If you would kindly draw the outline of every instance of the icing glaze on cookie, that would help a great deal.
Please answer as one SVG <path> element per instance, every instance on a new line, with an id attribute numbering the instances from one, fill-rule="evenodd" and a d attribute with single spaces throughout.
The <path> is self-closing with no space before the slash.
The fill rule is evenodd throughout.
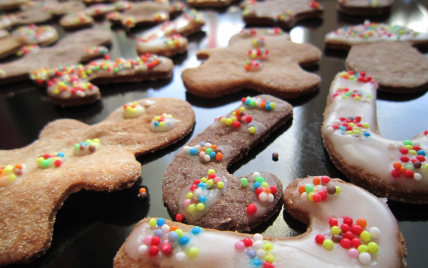
<path id="1" fill-rule="evenodd" d="M 300 186 L 312 184 L 315 177 L 297 180 L 290 185 L 285 192 L 286 209 L 294 213 L 308 213 L 308 231 L 303 235 L 291 238 L 263 236 L 259 234 L 254 235 L 204 229 L 195 236 L 189 234 L 196 227 L 161 220 L 160 226 L 156 226 L 156 219 L 145 219 L 136 226 L 116 256 L 114 268 L 118 262 L 128 265 L 132 264 L 136 267 L 144 267 L 148 265 L 155 267 L 294 267 L 366 267 L 366 265 L 375 265 L 381 267 L 403 267 L 402 262 L 405 252 L 404 243 L 396 220 L 385 203 L 368 192 L 352 184 L 345 183 L 334 178 L 326 184 L 343 191 L 340 195 L 331 195 L 321 202 L 312 202 L 307 199 L 302 199 L 299 190 Z M 182 247 L 175 241 L 169 241 L 172 250 L 166 254 L 159 254 L 152 256 L 145 251 L 142 255 L 138 250 L 141 245 L 145 245 L 144 238 L 149 235 L 153 236 L 157 229 L 162 229 L 163 224 L 180 229 L 177 235 L 184 233 L 189 235 L 190 241 L 188 247 Z M 348 246 L 345 239 L 342 245 L 332 233 L 338 234 L 338 227 L 342 227 L 347 231 L 345 223 L 349 228 L 348 238 L 352 234 L 354 242 Z M 198 248 L 198 254 L 189 254 L 190 247 Z M 175 254 L 181 252 L 186 256 L 178 261 Z M 320 233 L 325 241 L 325 246 L 320 241 Z M 162 239 L 168 239 L 168 234 L 163 233 Z"/>
<path id="2" fill-rule="evenodd" d="M 96 152 L 101 146 L 100 140 L 99 139 L 95 139 L 91 140 L 89 139 L 84 142 L 78 143 L 80 144 L 75 144 L 74 147 L 73 154 L 77 156 L 82 156 L 92 154 Z"/>
<path id="3" fill-rule="evenodd" d="M 57 32 L 55 28 L 49 25 L 37 26 L 33 24 L 26 26 L 22 26 L 18 28 L 12 32 L 12 35 L 19 39 L 25 44 L 35 44 L 44 43 L 54 38 L 57 36 Z"/>
<path id="4" fill-rule="evenodd" d="M 202 163 L 206 162 L 215 161 L 221 161 L 223 158 L 223 154 L 227 154 L 228 146 L 218 146 L 214 144 L 202 142 L 200 144 L 193 146 L 187 146 L 187 145 L 182 148 L 179 153 L 192 157 L 198 157 L 198 158 Z"/>
<path id="5" fill-rule="evenodd" d="M 19 22 L 19 18 L 16 15 L 12 14 L 7 14 L 9 15 L 4 15 L 0 16 L 0 29 L 3 29 L 8 28 Z"/>
<path id="6" fill-rule="evenodd" d="M 16 53 L 17 56 L 21 56 L 29 54 L 37 53 L 40 49 L 41 48 L 37 45 L 26 45 L 28 46 L 24 46 L 18 51 Z"/>
<path id="7" fill-rule="evenodd" d="M 1 29 L 0 30 L 0 39 L 4 38 L 8 36 L 9 36 L 9 32 L 5 30 Z"/>
<path id="8" fill-rule="evenodd" d="M 22 164 L 16 164 L 15 166 L 11 165 L 7 165 L 0 168 L 0 189 L 4 187 L 6 187 L 15 183 L 21 180 L 24 176 L 26 172 L 26 166 Z"/>
<path id="9" fill-rule="evenodd" d="M 128 103 L 123 106 L 124 110 L 123 111 L 123 117 L 126 118 L 135 118 L 141 116 L 145 111 L 144 107 L 140 105 L 136 102 L 130 102 L 132 103 Z"/>
<path id="10" fill-rule="evenodd" d="M 351 45 L 384 41 L 411 41 L 415 42 L 420 41 L 428 42 L 428 34 L 420 33 L 406 27 L 395 25 L 390 25 L 382 23 L 371 22 L 367 20 L 363 24 L 343 27 L 327 34 L 325 38 L 325 42 L 342 42 Z"/>
<path id="11" fill-rule="evenodd" d="M 401 141 L 390 140 L 382 137 L 379 132 L 376 117 L 376 92 L 378 85 L 366 73 L 354 74 L 350 71 L 338 74 L 332 84 L 328 98 L 328 106 L 324 115 L 325 119 L 322 129 L 324 137 L 347 166 L 364 170 L 365 174 L 376 176 L 387 185 L 395 185 L 408 192 L 427 187 L 428 183 L 428 163 L 425 158 L 425 153 L 428 147 L 427 133 L 420 133 L 411 140 Z M 363 101 L 355 98 L 337 94 L 338 90 L 345 91 L 356 91 L 367 98 Z"/>
<path id="12" fill-rule="evenodd" d="M 65 25 L 72 26 L 76 25 L 92 23 L 93 22 L 93 18 L 84 12 L 80 12 L 76 13 L 73 13 L 65 15 L 61 20 L 61 25 Z"/>
<path id="13" fill-rule="evenodd" d="M 174 119 L 171 114 L 162 114 L 164 115 L 156 116 L 151 120 L 150 127 L 153 132 L 164 132 L 172 130 L 175 126 L 178 121 L 179 120 Z"/>
<path id="14" fill-rule="evenodd" d="M 38 157 L 37 160 L 38 167 L 44 169 L 54 167 L 60 167 L 64 161 L 65 157 L 65 154 L 61 152 L 54 154 L 45 154 L 41 156 Z"/>

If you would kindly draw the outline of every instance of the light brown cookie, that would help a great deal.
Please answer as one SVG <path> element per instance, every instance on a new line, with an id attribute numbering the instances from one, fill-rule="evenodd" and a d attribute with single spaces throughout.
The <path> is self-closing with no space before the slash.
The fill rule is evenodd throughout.
<path id="1" fill-rule="evenodd" d="M 303 267 L 324 267 L 328 268 L 341 267 L 365 267 L 370 266 L 402 268 L 407 267 L 405 241 L 395 218 L 385 202 L 355 185 L 324 176 L 294 180 L 284 192 L 285 210 L 297 219 L 305 223 L 308 227 L 305 233 L 296 237 L 278 237 L 256 234 L 243 234 L 202 228 L 157 218 L 145 218 L 136 226 L 118 252 L 114 260 L 113 267 L 147 267 L 151 268 L 166 267 L 222 267 L 226 268 L 243 267 Z M 310 201 L 309 196 L 315 196 L 319 202 Z M 309 193 L 298 191 L 302 188 L 308 188 Z M 362 246 L 359 254 L 358 245 Z M 341 231 L 349 229 L 348 233 Z"/>
<path id="2" fill-rule="evenodd" d="M 376 105 L 376 93 L 378 85 L 370 76 L 364 73 L 356 74 L 352 72 L 342 72 L 337 75 L 332 83 L 327 100 L 327 105 L 324 115 L 324 122 L 322 128 L 322 134 L 325 147 L 333 163 L 349 180 L 358 185 L 381 197 L 400 202 L 420 204 L 428 202 L 428 163 L 426 159 L 426 152 L 428 148 L 428 131 L 420 133 L 412 139 L 401 141 L 390 140 L 381 136 L 377 122 Z"/>
<path id="3" fill-rule="evenodd" d="M 138 39 L 137 48 L 137 54 L 153 53 L 164 56 L 171 57 L 179 53 L 183 53 L 187 51 L 187 45 L 188 41 L 186 37 L 191 34 L 200 31 L 205 22 L 201 14 L 195 10 L 190 10 L 173 21 L 169 21 L 153 28 L 146 32 Z"/>
<path id="4" fill-rule="evenodd" d="M 50 1 L 45 4 L 44 7 L 45 10 L 56 16 L 60 16 L 71 13 L 76 13 L 82 11 L 87 8 L 86 7 L 86 6 L 82 1 L 78 0 L 71 0 L 64 2 Z"/>
<path id="5" fill-rule="evenodd" d="M 22 46 L 23 45 L 21 41 L 12 36 L 7 36 L 5 37 L 0 39 L 0 58 L 3 58 L 14 54 L 18 51 L 19 51 Z M 1 76 L 1 71 L 0 72 L 0 78 Z M 1 65 L 0 68 L 1 69 Z"/>
<path id="6" fill-rule="evenodd" d="M 202 50 L 197 53 L 198 59 L 208 59 L 204 64 L 195 68 L 190 68 L 183 71 L 182 78 L 187 91 L 195 95 L 208 98 L 215 98 L 238 91 L 244 88 L 248 88 L 283 98 L 296 98 L 317 90 L 320 80 L 319 76 L 303 71 L 300 66 L 306 66 L 316 64 L 320 57 L 321 53 L 318 48 L 308 44 L 299 44 L 291 42 L 289 36 L 276 27 L 272 29 L 245 29 L 238 34 L 232 37 L 229 43 L 229 47 Z"/>
<path id="7" fill-rule="evenodd" d="M 183 215 L 187 223 L 209 228 L 225 230 L 250 231 L 271 217 L 282 206 L 282 182 L 274 175 L 267 172 L 255 172 L 244 177 L 235 177 L 226 170 L 231 164 L 238 161 L 260 142 L 264 141 L 268 136 L 292 117 L 292 106 L 283 100 L 267 95 L 260 95 L 253 98 L 243 98 L 242 103 L 234 112 L 219 118 L 210 126 L 194 138 L 176 154 L 165 172 L 162 188 L 163 200 L 171 215 L 176 218 L 178 214 Z"/>
<path id="8" fill-rule="evenodd" d="M 284 28 L 291 28 L 297 21 L 308 18 L 312 18 L 321 16 L 323 12 L 323 8 L 319 3 L 314 0 L 269 0 L 261 2 L 254 0 L 244 1 L 242 5 L 243 7 L 243 20 L 248 25 L 259 25 L 278 26 Z"/>
<path id="9" fill-rule="evenodd" d="M 426 90 L 428 86 L 428 59 L 416 49 L 412 47 L 411 42 L 378 42 L 380 43 L 355 45 L 351 49 L 346 60 L 346 68 L 356 73 L 365 72 L 373 78 L 379 85 L 379 90 L 386 91 L 397 93 L 411 93 Z"/>
<path id="10" fill-rule="evenodd" d="M 0 0 L 0 9 L 7 11 L 7 10 L 11 10 L 20 8 L 20 7 L 28 2 L 28 0 Z"/>
<path id="11" fill-rule="evenodd" d="M 362 24 L 353 26 L 346 26 L 326 34 L 325 39 L 325 44 L 326 48 L 345 50 L 350 50 L 353 45 L 381 42 L 389 41 L 390 42 L 410 42 L 414 46 L 422 47 L 428 45 L 428 34 L 418 32 L 406 27 L 395 25 L 390 25 L 382 23 L 371 22 L 367 20 Z"/>
<path id="12" fill-rule="evenodd" d="M 88 54 L 87 49 L 93 46 L 110 44 L 112 36 L 110 32 L 101 30 L 85 30 L 71 34 L 60 40 L 52 47 L 42 48 L 36 53 L 31 53 L 22 58 L 12 62 L 4 64 L 0 66 L 0 85 L 17 81 L 21 81 L 30 79 L 29 74 L 33 71 L 39 68 L 45 68 L 52 69 L 58 67 L 61 63 L 65 66 L 76 64 L 82 61 L 87 61 L 102 56 L 102 54 Z"/>
<path id="13" fill-rule="evenodd" d="M 43 2 L 28 2 L 28 3 L 22 6 L 21 7 L 21 11 L 14 14 L 18 17 L 18 19 L 19 25 L 36 24 L 44 23 L 52 19 L 54 17 L 49 12 L 44 9 L 44 5 Z"/>
<path id="14" fill-rule="evenodd" d="M 120 83 L 127 82 L 137 82 L 145 80 L 154 80 L 167 79 L 171 77 L 174 65 L 170 59 L 152 54 L 145 54 L 135 59 L 127 60 L 121 58 L 114 61 L 107 59 L 100 59 L 92 61 L 85 65 L 64 66 L 61 63 L 59 68 L 51 69 L 40 68 L 32 72 L 30 76 L 39 86 L 46 86 L 49 99 L 56 104 L 64 106 L 77 106 L 95 102 L 101 97 L 100 90 L 95 84 Z M 96 51 L 92 54 L 98 54 L 102 51 Z"/>
<path id="15" fill-rule="evenodd" d="M 337 9 L 341 12 L 345 13 L 349 15 L 368 16 L 374 16 L 389 13 L 391 9 L 392 3 L 393 5 L 393 0 L 338 0 Z"/>
<path id="16" fill-rule="evenodd" d="M 19 17 L 14 14 L 9 14 L 5 15 L 0 15 L 0 29 L 8 29 L 14 26 L 19 24 Z"/>
<path id="17" fill-rule="evenodd" d="M 75 120 L 65 119 L 52 122 L 43 129 L 38 140 L 24 148 L 7 151 L 0 151 L 0 166 L 5 167 L 1 169 L 0 202 L 0 213 L 2 220 L 0 227 L 0 265 L 29 262 L 45 253 L 51 244 L 53 228 L 56 213 L 69 195 L 82 189 L 101 191 L 113 191 L 130 187 L 140 176 L 141 164 L 134 158 L 139 155 L 155 151 L 173 144 L 189 133 L 193 127 L 195 119 L 191 105 L 183 100 L 168 98 L 154 98 L 134 102 L 117 109 L 106 119 L 100 123 L 90 126 Z M 151 122 L 153 118 L 164 113 L 173 115 L 174 125 L 164 132 L 151 131 Z"/>
<path id="18" fill-rule="evenodd" d="M 191 7 L 222 7 L 227 6 L 234 2 L 238 2 L 241 0 L 187 0 L 187 4 Z"/>
<path id="19" fill-rule="evenodd" d="M 37 45 L 42 47 L 47 46 L 57 41 L 59 37 L 57 31 L 53 26 L 45 25 L 37 26 L 31 23 L 31 25 L 19 27 L 11 33 L 17 39 L 21 41 L 23 45 Z"/>

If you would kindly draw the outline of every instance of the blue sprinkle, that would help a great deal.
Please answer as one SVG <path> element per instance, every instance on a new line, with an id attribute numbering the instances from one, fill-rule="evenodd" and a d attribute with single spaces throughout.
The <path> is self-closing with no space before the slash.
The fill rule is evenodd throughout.
<path id="1" fill-rule="evenodd" d="M 364 136 L 367 137 L 371 136 L 370 135 L 370 133 L 368 132 L 364 132 Z"/>
<path id="2" fill-rule="evenodd" d="M 200 142 L 200 146 L 203 147 L 205 146 L 205 143 L 204 142 Z"/>
<path id="3" fill-rule="evenodd" d="M 250 99 L 246 99 L 245 102 L 245 104 L 249 106 L 251 104 L 251 100 Z"/>
<path id="4" fill-rule="evenodd" d="M 192 155 L 196 155 L 197 153 L 197 149 L 195 148 L 191 148 L 189 151 L 190 154 Z"/>
<path id="5" fill-rule="evenodd" d="M 248 249 L 247 254 L 250 258 L 255 258 L 256 256 L 256 251 L 253 250 L 249 250 Z"/>
<path id="6" fill-rule="evenodd" d="M 345 131 L 348 129 L 344 126 L 340 126 L 339 129 Z"/>
<path id="7" fill-rule="evenodd" d="M 157 226 L 161 227 L 165 224 L 165 220 L 163 218 L 159 218 L 157 221 Z"/>
<path id="8" fill-rule="evenodd" d="M 266 104 L 265 109 L 267 110 L 271 110 L 271 108 L 270 104 Z"/>
<path id="9" fill-rule="evenodd" d="M 207 200 L 208 199 L 204 196 L 200 196 L 199 198 L 199 202 L 202 203 L 204 203 L 205 205 L 205 203 Z"/>
<path id="10" fill-rule="evenodd" d="M 157 229 L 156 231 L 155 229 L 154 235 L 160 237 L 163 235 L 163 231 L 161 229 Z"/>
<path id="11" fill-rule="evenodd" d="M 202 232 L 202 228 L 198 226 L 195 226 L 192 230 L 191 232 L 195 235 L 196 235 Z"/>
<path id="12" fill-rule="evenodd" d="M 262 186 L 261 185 L 259 182 L 255 182 L 253 186 L 254 188 L 255 189 L 256 189 Z"/>
<path id="13" fill-rule="evenodd" d="M 202 183 L 199 183 L 197 187 L 205 189 L 207 188 L 207 185 L 206 184 L 201 182 Z"/>
<path id="14" fill-rule="evenodd" d="M 170 242 L 174 242 L 177 241 L 178 237 L 178 235 L 175 231 L 171 231 L 173 232 L 168 233 L 168 239 Z"/>
<path id="15" fill-rule="evenodd" d="M 155 121 L 154 124 L 154 126 L 157 126 L 155 127 L 159 126 L 159 122 Z"/>
<path id="16" fill-rule="evenodd" d="M 424 150 L 420 150 L 416 153 L 419 155 L 425 156 L 426 154 Z"/>
<path id="17" fill-rule="evenodd" d="M 210 155 L 211 158 L 215 158 L 216 156 L 216 152 L 211 152 Z"/>
<path id="18" fill-rule="evenodd" d="M 64 157 L 65 156 L 63 152 L 59 152 L 57 155 L 57 156 Z"/>
<path id="19" fill-rule="evenodd" d="M 189 243 L 190 240 L 189 237 L 185 236 L 182 236 L 178 241 L 179 244 L 183 246 Z"/>
<path id="20" fill-rule="evenodd" d="M 250 123 L 249 122 L 248 127 L 255 127 L 254 123 Z"/>
<path id="21" fill-rule="evenodd" d="M 256 266 L 260 266 L 262 263 L 260 259 L 256 258 L 253 260 L 253 265 Z"/>

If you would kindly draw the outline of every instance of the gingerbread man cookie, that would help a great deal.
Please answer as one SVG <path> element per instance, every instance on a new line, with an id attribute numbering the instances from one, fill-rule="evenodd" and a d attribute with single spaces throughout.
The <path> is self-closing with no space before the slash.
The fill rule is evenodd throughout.
<path id="1" fill-rule="evenodd" d="M 24 5 L 21 6 L 21 11 L 18 12 L 14 14 L 18 19 L 18 25 L 37 24 L 44 23 L 52 19 L 52 14 L 45 10 L 43 2 L 29 2 Z"/>
<path id="2" fill-rule="evenodd" d="M 30 79 L 29 74 L 33 71 L 39 68 L 43 68 L 52 69 L 58 67 L 61 63 L 65 66 L 76 64 L 82 61 L 87 61 L 102 56 L 102 54 L 87 53 L 87 49 L 93 46 L 110 44 L 112 36 L 110 32 L 101 30 L 85 30 L 71 34 L 60 40 L 59 40 L 55 46 L 46 48 L 42 48 L 36 53 L 31 53 L 22 58 L 12 62 L 4 64 L 0 66 L 0 84 L 5 84 L 17 81 L 21 81 Z"/>
<path id="3" fill-rule="evenodd" d="M 306 66 L 314 64 L 319 60 L 321 53 L 318 48 L 308 44 L 299 44 L 291 42 L 289 35 L 276 28 L 271 29 L 245 29 L 230 39 L 229 47 L 201 50 L 196 54 L 199 59 L 209 59 L 202 65 L 197 67 L 184 70 L 182 74 L 183 82 L 188 92 L 201 97 L 214 98 L 232 93 L 244 88 L 248 88 L 271 94 L 283 98 L 296 98 L 312 92 L 316 90 L 320 82 L 320 77 L 302 70 L 300 66 Z"/>
<path id="4" fill-rule="evenodd" d="M 0 212 L 2 219 L 0 226 L 0 265 L 28 262 L 44 254 L 51 244 L 53 227 L 56 212 L 69 195 L 82 189 L 101 191 L 113 191 L 129 187 L 140 177 L 141 165 L 134 157 L 158 150 L 178 141 L 190 132 L 195 122 L 195 117 L 190 104 L 182 100 L 169 98 L 156 98 L 143 100 L 127 104 L 113 112 L 107 119 L 95 125 L 90 126 L 75 120 L 65 119 L 52 122 L 43 129 L 38 140 L 24 148 L 0 152 Z M 175 121 L 169 128 L 161 132 L 151 130 L 151 120 L 165 113 Z"/>
<path id="5" fill-rule="evenodd" d="M 153 53 L 164 56 L 171 57 L 179 53 L 184 53 L 187 49 L 187 45 L 188 41 L 186 37 L 191 34 L 200 31 L 205 22 L 200 13 L 195 10 L 190 10 L 173 21 L 166 22 L 144 33 L 143 36 L 138 39 L 137 48 L 137 54 Z"/>
<path id="6" fill-rule="evenodd" d="M 261 2 L 254 0 L 246 1 L 242 3 L 243 9 L 243 21 L 248 25 L 261 25 L 278 26 L 284 28 L 291 28 L 297 21 L 308 18 L 312 18 L 321 16 L 323 12 L 322 6 L 314 0 L 269 0 Z"/>
<path id="7" fill-rule="evenodd" d="M 368 16 L 374 16 L 389 13 L 391 9 L 392 3 L 393 5 L 393 0 L 338 0 L 337 9 L 341 12 L 345 13 L 349 15 Z"/>
<path id="8" fill-rule="evenodd" d="M 187 223 L 224 230 L 250 231 L 271 217 L 281 206 L 282 184 L 275 175 L 265 172 L 255 172 L 246 176 L 246 178 L 238 178 L 230 174 L 227 169 L 230 165 L 243 157 L 257 144 L 265 139 L 280 126 L 292 117 L 292 106 L 284 101 L 268 95 L 260 95 L 253 98 L 248 97 L 242 99 L 242 105 L 229 115 L 220 117 L 210 126 L 194 138 L 177 153 L 165 172 L 162 189 L 164 202 L 172 216 L 183 215 Z"/>
<path id="9" fill-rule="evenodd" d="M 159 218 L 144 219 L 136 226 L 118 252 L 114 260 L 114 267 L 174 267 L 265 267 L 269 268 L 280 267 L 365 267 L 370 266 L 402 268 L 406 267 L 406 249 L 404 239 L 394 216 L 384 202 L 363 189 L 349 183 L 323 176 L 298 179 L 291 183 L 284 192 L 285 210 L 297 219 L 305 223 L 308 227 L 305 233 L 297 237 L 275 237 L 258 234 L 243 234 L 203 228 L 170 221 Z"/>
<path id="10" fill-rule="evenodd" d="M 119 82 L 134 82 L 146 80 L 152 80 L 167 79 L 171 77 L 174 65 L 172 60 L 152 54 L 146 54 L 131 60 L 120 58 L 115 61 L 107 59 L 101 59 L 95 60 L 85 65 L 78 65 L 49 69 L 41 68 L 33 71 L 29 77 L 41 86 L 47 86 L 47 92 L 50 100 L 55 103 L 64 106 L 76 106 L 91 103 L 97 101 L 101 96 L 99 88 L 91 83 L 99 84 L 103 84 Z M 100 51 L 95 51 L 91 54 L 99 54 Z"/>
<path id="11" fill-rule="evenodd" d="M 376 114 L 376 92 L 378 85 L 372 78 L 364 73 L 356 74 L 350 71 L 338 74 L 332 83 L 327 101 L 322 132 L 325 147 L 331 159 L 337 168 L 352 182 L 365 188 L 376 195 L 401 202 L 421 204 L 428 203 L 428 163 L 426 159 L 426 151 L 428 147 L 428 132 L 420 133 L 412 139 L 401 141 L 390 140 L 381 136 L 378 128 Z"/>

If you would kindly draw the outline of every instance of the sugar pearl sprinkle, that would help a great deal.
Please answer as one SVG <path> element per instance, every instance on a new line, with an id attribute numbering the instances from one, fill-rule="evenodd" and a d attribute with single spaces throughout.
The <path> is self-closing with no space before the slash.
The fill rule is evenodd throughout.
<path id="1" fill-rule="evenodd" d="M 139 197 L 142 199 L 146 199 L 147 197 L 147 192 L 146 188 L 140 188 L 138 196 Z"/>
<path id="2" fill-rule="evenodd" d="M 188 11 L 183 15 L 187 20 L 192 21 L 198 22 L 202 22 L 203 20 L 202 14 L 195 9 L 192 9 Z"/>
<path id="3" fill-rule="evenodd" d="M 26 169 L 25 165 L 21 164 L 16 164 L 15 166 L 11 165 L 7 165 L 0 168 L 0 188 L 5 187 L 11 185 L 16 182 L 16 180 L 23 177 L 25 173 Z"/>
<path id="4" fill-rule="evenodd" d="M 247 238 L 240 240 L 235 243 L 235 250 L 239 253 L 244 253 L 248 258 L 252 266 L 257 267 L 270 268 L 274 268 L 275 255 L 272 250 L 273 250 L 274 246 L 271 242 L 263 240 L 263 236 L 260 234 L 255 234 L 251 240 L 251 238 Z"/>
<path id="5" fill-rule="evenodd" d="M 244 107 L 240 107 L 239 109 L 233 112 L 231 117 L 224 117 L 216 118 L 215 121 L 220 121 L 221 125 L 227 127 L 231 126 L 236 129 L 240 129 L 243 124 L 247 124 L 247 128 L 249 133 L 254 134 L 257 130 L 255 126 L 252 122 L 252 116 L 248 115 L 248 117 L 245 113 L 246 109 Z"/>
<path id="6" fill-rule="evenodd" d="M 276 106 L 274 102 L 270 102 L 259 98 L 255 98 L 251 97 L 247 96 L 249 97 L 243 98 L 241 99 L 242 103 L 251 108 L 257 108 L 266 110 L 267 111 L 275 110 Z"/>
<path id="7" fill-rule="evenodd" d="M 244 178 L 241 179 L 241 187 L 251 187 L 255 193 L 257 197 L 260 202 L 266 202 L 271 203 L 275 200 L 275 196 L 274 196 L 277 191 L 277 187 L 274 185 L 270 186 L 260 174 L 259 172 L 255 172 L 251 175 L 250 179 Z M 257 213 L 257 206 L 254 204 L 250 204 L 247 208 L 247 214 L 251 215 Z"/>
<path id="8" fill-rule="evenodd" d="M 358 90 L 351 90 L 348 88 L 339 87 L 335 92 L 333 95 L 333 98 L 337 97 L 341 97 L 343 99 L 351 99 L 356 101 L 367 102 L 371 99 L 371 95 Z"/>
<path id="9" fill-rule="evenodd" d="M 250 58 L 254 60 L 255 59 L 262 61 L 266 60 L 269 53 L 270 52 L 266 49 L 262 48 L 257 48 L 259 49 L 253 49 L 248 52 L 250 56 Z"/>
<path id="10" fill-rule="evenodd" d="M 124 24 L 128 27 L 130 28 L 135 27 L 135 18 L 132 16 L 128 16 L 124 18 Z"/>
<path id="11" fill-rule="evenodd" d="M 327 131 L 330 133 L 337 131 L 342 135 L 351 135 L 354 137 L 362 137 L 367 138 L 371 136 L 370 132 L 369 131 L 370 125 L 367 123 L 362 123 L 361 120 L 361 116 L 350 116 L 346 118 L 345 117 L 341 117 L 337 120 L 334 121 L 333 124 L 327 124 Z"/>
<path id="12" fill-rule="evenodd" d="M 344 71 L 340 73 L 340 77 L 349 80 L 356 81 L 366 83 L 370 82 L 371 83 L 376 83 L 372 78 L 371 76 L 366 75 L 365 71 L 355 75 L 353 71 L 347 71 L 349 72 Z"/>
<path id="13" fill-rule="evenodd" d="M 26 43 L 36 44 L 37 43 L 48 38 L 50 38 L 54 35 L 56 31 L 54 27 L 46 25 L 39 26 L 33 25 L 35 24 L 31 24 L 27 26 L 22 26 L 16 29 L 12 34 L 22 40 Z"/>
<path id="14" fill-rule="evenodd" d="M 417 181 L 421 181 L 423 178 L 423 173 L 425 173 L 428 168 L 428 163 L 426 159 L 426 151 L 422 148 L 421 148 L 419 143 L 416 144 L 409 140 L 406 140 L 396 146 L 390 146 L 399 151 L 400 161 L 392 164 L 391 176 L 395 178 L 405 178 L 414 179 Z M 427 135 L 428 131 L 425 131 L 424 134 Z"/>
<path id="15" fill-rule="evenodd" d="M 37 53 L 40 49 L 41 48 L 37 45 L 28 45 L 21 47 L 22 48 L 18 51 L 16 53 L 17 56 L 21 56 L 29 54 Z"/>
<path id="16" fill-rule="evenodd" d="M 369 40 L 373 39 L 388 40 L 401 40 L 404 38 L 409 38 L 417 36 L 419 33 L 412 30 L 412 29 L 396 25 L 390 25 L 379 23 L 371 22 L 367 19 L 362 25 L 350 26 L 345 27 L 335 30 L 334 34 L 351 39 Z"/>
<path id="17" fill-rule="evenodd" d="M 89 48 L 86 51 L 87 54 L 90 55 L 96 54 L 100 54 L 104 55 L 108 53 L 108 48 L 104 46 L 93 46 Z"/>
<path id="18" fill-rule="evenodd" d="M 265 45 L 265 39 L 261 37 L 257 39 L 252 39 L 251 41 L 253 46 L 256 47 L 261 47 Z"/>
<path id="19" fill-rule="evenodd" d="M 246 71 L 257 71 L 261 70 L 262 66 L 262 64 L 260 60 L 247 60 L 244 67 Z"/>
<path id="20" fill-rule="evenodd" d="M 74 149 L 73 154 L 77 156 L 82 156 L 92 154 L 96 152 L 101 146 L 100 140 L 99 139 L 95 139 L 91 140 L 89 139 L 84 142 L 79 143 L 74 145 Z"/>
<path id="21" fill-rule="evenodd" d="M 203 194 L 208 190 L 212 190 L 216 188 L 219 189 L 224 189 L 225 185 L 221 178 L 217 176 L 215 170 L 211 169 L 208 172 L 208 178 L 204 177 L 200 179 L 195 179 L 192 185 L 189 189 L 189 191 L 186 195 L 186 199 L 184 200 L 183 204 L 187 211 L 192 214 L 203 211 L 206 209 L 205 205 L 207 201 L 207 197 Z"/>
<path id="22" fill-rule="evenodd" d="M 124 108 L 123 113 L 123 117 L 126 118 L 136 118 L 142 115 L 145 111 L 144 107 L 135 102 L 136 101 L 125 104 L 123 107 Z"/>
<path id="23" fill-rule="evenodd" d="M 329 183 L 331 178 L 327 176 L 323 176 L 321 177 L 315 177 L 313 180 L 313 184 L 300 185 L 298 190 L 300 194 L 303 201 L 309 200 L 309 201 L 318 203 L 327 199 L 329 195 L 339 195 L 341 192 L 341 188 L 338 186 L 334 186 Z"/>
<path id="24" fill-rule="evenodd" d="M 157 116 L 154 117 L 150 124 L 151 130 L 155 132 L 161 132 L 168 131 L 174 128 L 176 121 L 171 114 L 166 114 L 164 113 L 163 115 Z"/>
<path id="25" fill-rule="evenodd" d="M 351 217 L 336 218 L 332 217 L 329 220 L 329 224 L 332 232 L 324 234 L 318 234 L 315 238 L 315 243 L 323 246 L 327 250 L 335 250 L 337 242 L 344 249 L 348 250 L 348 256 L 351 258 L 358 258 L 361 263 L 365 265 L 370 264 L 374 256 L 379 250 L 379 244 L 378 240 L 381 233 L 379 228 L 375 227 L 367 228 L 367 221 L 363 218 L 359 218 L 355 223 Z"/>
<path id="26" fill-rule="evenodd" d="M 61 166 L 63 162 L 65 157 L 64 153 L 60 152 L 56 154 L 45 154 L 39 157 L 38 156 L 37 163 L 39 167 L 44 169 L 54 167 L 59 167 Z"/>
<path id="27" fill-rule="evenodd" d="M 168 256 L 174 256 L 180 263 L 188 258 L 196 258 L 199 252 L 197 247 L 192 246 L 192 239 L 203 233 L 203 228 L 196 226 L 189 232 L 184 232 L 176 226 L 168 226 L 163 218 L 159 218 L 157 219 L 153 218 L 149 220 L 149 228 L 146 230 L 152 234 L 146 235 L 142 240 L 141 245 L 138 246 L 138 251 L 140 255 L 147 255 L 151 257 L 161 256 L 159 257 Z"/>
<path id="28" fill-rule="evenodd" d="M 183 150 L 189 155 L 192 156 L 199 156 L 200 162 L 220 161 L 223 159 L 223 153 L 221 149 L 216 145 L 209 143 L 202 142 L 198 145 L 192 146 L 184 146 Z"/>

